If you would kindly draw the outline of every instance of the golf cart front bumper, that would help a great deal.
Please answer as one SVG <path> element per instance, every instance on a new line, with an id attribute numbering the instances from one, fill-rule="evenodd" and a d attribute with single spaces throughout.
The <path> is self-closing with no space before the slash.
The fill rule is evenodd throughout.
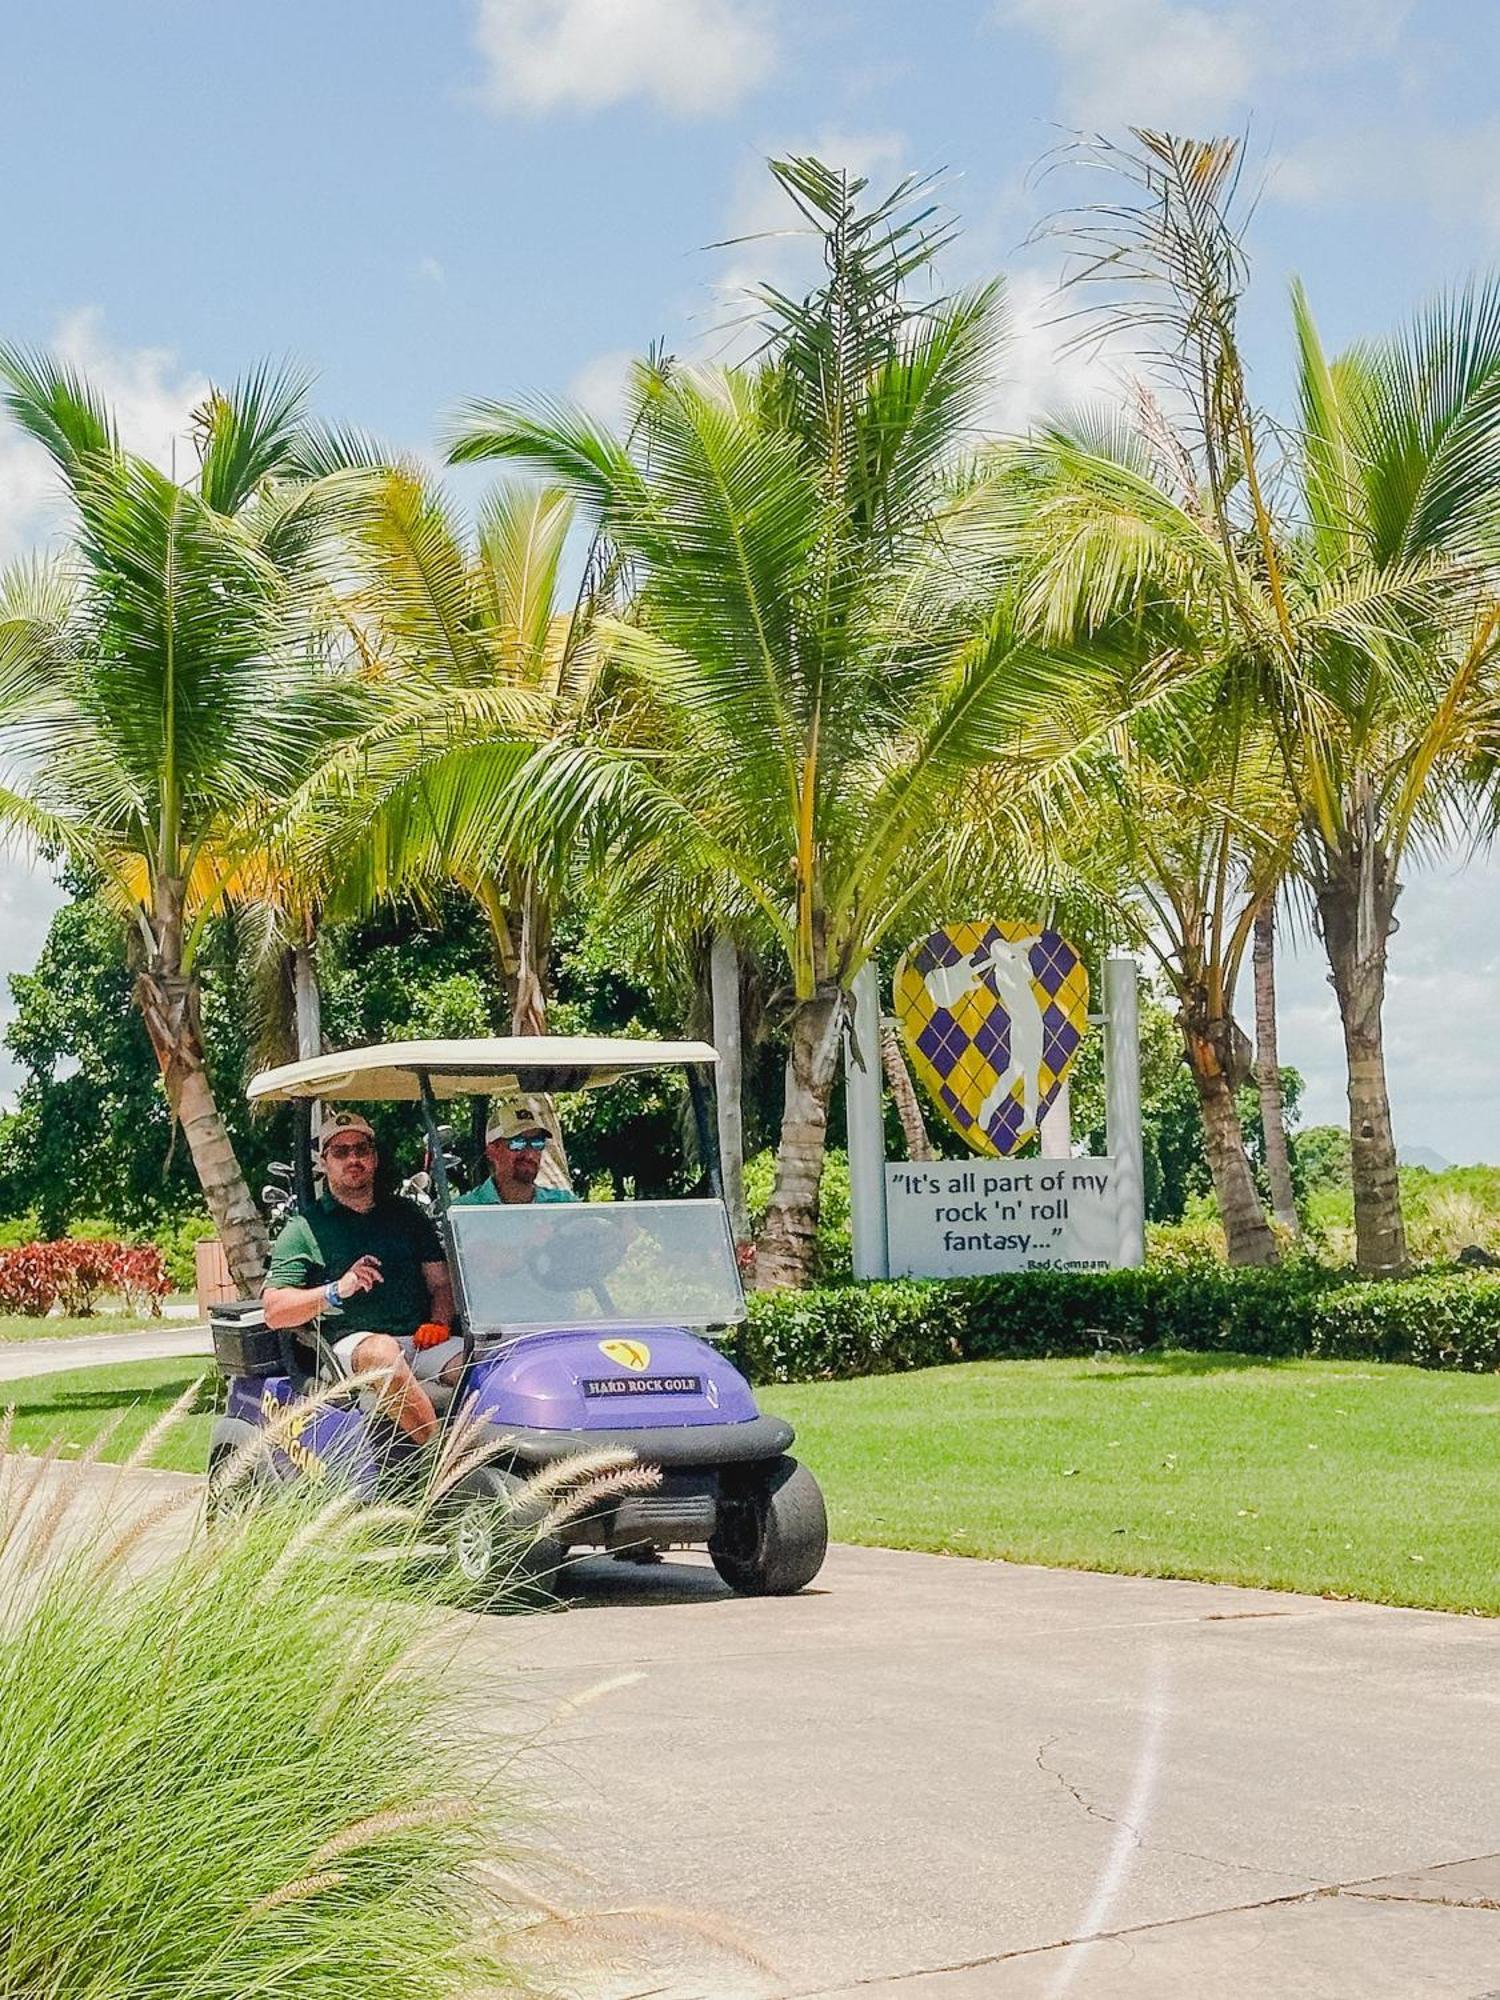
<path id="1" fill-rule="evenodd" d="M 679 1428 L 545 1430 L 494 1425 L 493 1438 L 503 1454 L 512 1458 L 518 1466 L 532 1470 L 581 1453 L 617 1450 L 632 1452 L 642 1464 L 668 1470 L 736 1466 L 776 1458 L 788 1450 L 794 1439 L 793 1426 L 779 1417 L 761 1415 L 739 1423 Z"/>

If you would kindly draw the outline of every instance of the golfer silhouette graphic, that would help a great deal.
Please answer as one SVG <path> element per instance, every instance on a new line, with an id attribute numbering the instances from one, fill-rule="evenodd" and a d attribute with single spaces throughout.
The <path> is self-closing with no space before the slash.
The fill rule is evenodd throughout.
<path id="1" fill-rule="evenodd" d="M 953 1004 L 986 983 L 999 998 L 1009 1018 L 1008 1064 L 980 1106 L 976 1123 L 987 1132 L 1019 1081 L 1022 1089 L 1023 1122 L 1013 1144 L 1034 1131 L 1040 1108 L 1040 1074 L 1045 1026 L 1032 982 L 1030 949 L 1038 940 L 1033 936 L 1015 940 L 993 939 L 958 964 L 931 968 L 922 977 L 935 1003 L 951 1011 Z"/>

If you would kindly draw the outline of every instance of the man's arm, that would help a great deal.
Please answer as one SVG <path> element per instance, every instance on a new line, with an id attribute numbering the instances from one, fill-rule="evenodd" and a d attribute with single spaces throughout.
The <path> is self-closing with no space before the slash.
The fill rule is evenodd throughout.
<path id="1" fill-rule="evenodd" d="M 367 1255 L 357 1260 L 343 1276 L 329 1285 L 304 1286 L 294 1285 L 267 1285 L 262 1298 L 267 1325 L 275 1329 L 300 1327 L 310 1322 L 331 1306 L 330 1289 L 342 1303 L 360 1292 L 367 1292 L 383 1281 L 379 1258 Z"/>
<path id="2" fill-rule="evenodd" d="M 421 1268 L 429 1298 L 429 1321 L 452 1329 L 456 1307 L 449 1270 L 445 1260 L 423 1261 Z"/>

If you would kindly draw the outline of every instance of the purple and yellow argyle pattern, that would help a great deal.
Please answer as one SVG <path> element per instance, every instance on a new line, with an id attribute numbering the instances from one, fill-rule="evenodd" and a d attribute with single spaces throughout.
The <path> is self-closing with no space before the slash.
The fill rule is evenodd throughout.
<path id="1" fill-rule="evenodd" d="M 1087 1029 L 1089 977 L 1077 950 L 1060 934 L 1025 922 L 984 920 L 946 925 L 909 949 L 897 965 L 893 993 L 896 1017 L 916 1073 L 949 1122 L 977 1153 L 1010 1156 L 1036 1131 L 1036 1120 L 1051 1106 Z M 985 959 L 997 940 L 1024 948 L 1041 1023 L 1041 1055 L 1033 1116 L 1028 1117 L 1024 1084 L 1019 1075 L 997 1100 L 996 1093 L 1011 1065 L 1012 1020 Z"/>

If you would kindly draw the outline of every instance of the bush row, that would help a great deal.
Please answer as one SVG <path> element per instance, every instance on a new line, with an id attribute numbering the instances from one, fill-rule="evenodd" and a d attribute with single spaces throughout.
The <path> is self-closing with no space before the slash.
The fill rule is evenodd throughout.
<path id="1" fill-rule="evenodd" d="M 1393 1361 L 1479 1372 L 1500 1369 L 1500 1278 L 1452 1271 L 1372 1284 L 1301 1261 L 1271 1272 L 1203 1266 L 1086 1273 L 1027 1272 L 963 1281 L 904 1281 L 751 1297 L 749 1320 L 737 1337 L 737 1360 L 753 1381 L 764 1383 L 846 1378 L 970 1360 L 1074 1355 L 1158 1347 L 1284 1357 L 1323 1356 Z"/>
<path id="2" fill-rule="evenodd" d="M 112 1241 L 70 1239 L 54 1242 L 34 1242 L 0 1251 L 0 1313 L 45 1317 L 57 1304 L 68 1317 L 92 1315 L 101 1296 L 107 1293 L 123 1296 L 128 1310 L 155 1315 L 172 1286 L 161 1251 L 154 1245 L 127 1245 Z"/>

